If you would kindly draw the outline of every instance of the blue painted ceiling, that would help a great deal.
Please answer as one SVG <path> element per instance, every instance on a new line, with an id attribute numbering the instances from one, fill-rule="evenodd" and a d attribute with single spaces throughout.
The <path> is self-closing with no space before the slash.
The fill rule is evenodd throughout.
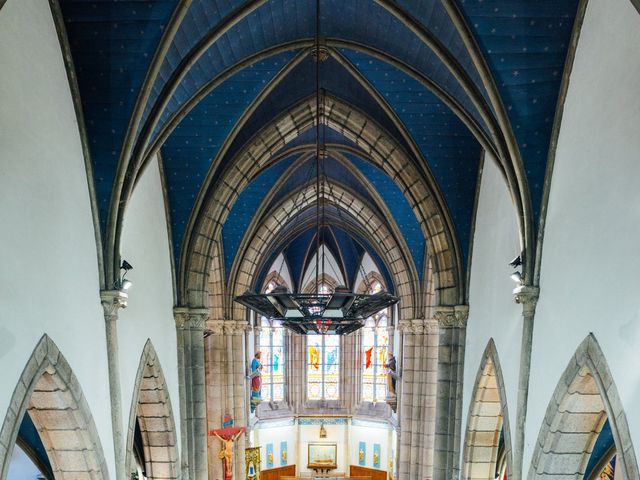
<path id="1" fill-rule="evenodd" d="M 166 179 L 175 262 L 179 262 L 188 225 L 201 213 L 194 210 L 196 200 L 206 194 L 239 152 L 267 123 L 314 94 L 314 60 L 303 50 L 312 42 L 315 26 L 315 0 L 193 0 L 182 18 L 178 0 L 59 0 L 77 79 L 93 170 L 100 222 L 104 235 L 118 171 L 126 183 L 149 153 L 150 142 L 162 131 L 167 137 L 158 141 Z M 496 142 L 496 114 L 479 73 L 457 27 L 440 0 L 321 0 L 323 38 L 333 55 L 322 64 L 321 87 L 328 94 L 357 109 L 391 135 L 435 180 L 455 228 L 456 237 L 465 256 L 468 252 L 481 147 L 479 141 L 448 105 L 454 103 L 485 140 Z M 519 147 L 535 213 L 539 210 L 554 115 L 578 0 L 454 0 L 490 69 Z M 388 207 L 412 254 L 420 276 L 424 266 L 425 241 L 412 209 L 393 180 L 367 162 L 366 153 L 345 155 L 348 162 L 367 179 L 363 183 L 335 159 L 327 160 L 327 173 L 380 210 Z M 291 174 L 280 192 L 271 192 L 277 202 L 287 190 L 304 184 L 304 164 L 289 172 L 294 156 L 264 171 L 242 192 L 223 229 L 226 273 L 251 220 L 275 185 L 286 171 Z M 291 265 L 304 264 L 303 243 L 313 239 L 301 232 L 282 246 Z M 326 141 L 354 152 L 355 145 L 337 132 L 326 129 Z M 307 131 L 290 140 L 285 149 L 315 143 L 314 131 Z M 347 233 L 334 230 L 336 248 L 344 251 Z M 132 145 L 133 158 L 122 148 L 127 137 L 138 142 Z M 360 238 L 360 248 L 376 253 Z M 379 206 L 369 189 L 379 194 Z M 137 110 L 140 122 L 131 121 Z M 355 69 L 354 75 L 342 62 Z"/>

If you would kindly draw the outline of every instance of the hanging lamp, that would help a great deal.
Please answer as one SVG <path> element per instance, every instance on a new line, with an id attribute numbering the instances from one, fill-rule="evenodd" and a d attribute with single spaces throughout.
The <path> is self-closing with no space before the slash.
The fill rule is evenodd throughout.
<path id="1" fill-rule="evenodd" d="M 355 294 L 345 287 L 336 287 L 334 293 L 320 293 L 320 280 L 324 275 L 324 246 L 323 251 L 322 269 L 320 265 L 320 241 L 321 233 L 324 229 L 324 204 L 321 188 L 324 194 L 324 184 L 321 185 L 321 168 L 325 154 L 324 147 L 321 143 L 321 108 L 320 63 L 328 58 L 327 50 L 321 47 L 320 24 L 320 0 L 316 0 L 316 21 L 315 44 L 313 52 L 315 58 L 316 74 L 315 96 L 316 104 L 316 134 L 315 143 L 316 165 L 316 226 L 315 293 L 292 293 L 287 291 L 286 287 L 279 286 L 268 293 L 260 294 L 248 291 L 233 299 L 262 316 L 282 322 L 283 327 L 300 334 L 332 334 L 343 335 L 351 333 L 363 327 L 367 318 L 384 309 L 397 303 L 400 299 L 383 290 L 374 294 Z"/>

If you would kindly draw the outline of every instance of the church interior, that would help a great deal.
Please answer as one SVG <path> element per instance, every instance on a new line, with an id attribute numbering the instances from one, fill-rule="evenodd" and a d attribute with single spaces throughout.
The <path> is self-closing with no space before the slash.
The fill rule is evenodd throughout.
<path id="1" fill-rule="evenodd" d="M 640 229 L 640 0 L 0 0 L 0 480 L 293 480 L 301 478 L 376 480 L 640 480 L 634 446 L 640 443 L 640 255 L 636 255 Z"/>

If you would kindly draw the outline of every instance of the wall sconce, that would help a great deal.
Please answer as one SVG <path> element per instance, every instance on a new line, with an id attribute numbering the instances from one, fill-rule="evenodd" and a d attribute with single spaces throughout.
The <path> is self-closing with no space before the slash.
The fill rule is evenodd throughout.
<path id="1" fill-rule="evenodd" d="M 132 265 L 125 260 L 123 260 L 120 269 L 124 271 L 118 283 L 119 289 L 124 290 L 128 290 L 134 283 L 125 278 L 128 271 L 133 269 Z"/>

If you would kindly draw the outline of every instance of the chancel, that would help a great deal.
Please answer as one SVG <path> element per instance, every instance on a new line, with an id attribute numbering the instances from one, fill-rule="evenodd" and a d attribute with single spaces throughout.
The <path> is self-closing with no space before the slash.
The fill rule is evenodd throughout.
<path id="1" fill-rule="evenodd" d="M 640 443 L 639 291 L 640 188 L 640 0 L 0 0 L 0 480 L 276 480 L 321 479 L 386 480 L 640 480 L 635 447 Z"/>

